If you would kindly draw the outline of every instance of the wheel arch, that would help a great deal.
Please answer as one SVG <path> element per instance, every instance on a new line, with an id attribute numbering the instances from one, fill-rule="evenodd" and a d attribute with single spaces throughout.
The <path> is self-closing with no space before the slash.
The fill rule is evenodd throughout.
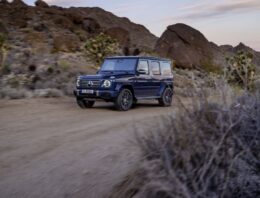
<path id="1" fill-rule="evenodd" d="M 161 97 L 163 93 L 166 88 L 169 87 L 173 90 L 173 84 L 171 83 L 166 83 L 166 82 L 162 84 L 160 88 L 159 94 L 160 94 Z"/>
<path id="2" fill-rule="evenodd" d="M 122 89 L 128 89 L 132 92 L 134 99 L 136 99 L 134 90 L 132 85 L 130 84 L 122 84 L 118 85 L 116 89 L 117 89 L 119 93 Z"/>

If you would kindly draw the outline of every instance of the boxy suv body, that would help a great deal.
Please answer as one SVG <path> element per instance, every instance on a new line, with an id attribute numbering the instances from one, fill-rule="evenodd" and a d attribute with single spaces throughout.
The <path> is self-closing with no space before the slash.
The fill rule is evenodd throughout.
<path id="1" fill-rule="evenodd" d="M 129 56 L 119 56 L 115 57 L 106 58 L 100 68 L 96 75 L 85 75 L 77 77 L 76 89 L 74 92 L 78 105 L 83 108 L 89 108 L 93 106 L 96 100 L 104 100 L 108 102 L 114 102 L 117 109 L 120 110 L 125 111 L 131 108 L 138 100 L 149 99 L 154 99 L 158 100 L 160 105 L 165 106 L 170 106 L 172 102 L 173 88 L 173 80 L 171 60 L 153 57 Z"/>

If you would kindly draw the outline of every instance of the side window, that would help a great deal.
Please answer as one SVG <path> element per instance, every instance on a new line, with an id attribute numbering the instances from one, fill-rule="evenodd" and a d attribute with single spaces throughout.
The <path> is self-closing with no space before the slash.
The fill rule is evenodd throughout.
<path id="1" fill-rule="evenodd" d="M 164 62 L 160 62 L 161 70 L 161 74 L 165 76 L 171 76 L 172 75 L 171 68 L 171 63 L 167 61 L 162 61 Z"/>
<path id="2" fill-rule="evenodd" d="M 160 67 L 159 62 L 155 61 L 152 61 L 151 64 L 151 70 L 153 75 L 160 75 Z"/>
<path id="3" fill-rule="evenodd" d="M 149 74 L 149 70 L 148 61 L 142 60 L 140 60 L 138 64 L 138 66 L 137 71 L 141 73 L 142 74 Z"/>

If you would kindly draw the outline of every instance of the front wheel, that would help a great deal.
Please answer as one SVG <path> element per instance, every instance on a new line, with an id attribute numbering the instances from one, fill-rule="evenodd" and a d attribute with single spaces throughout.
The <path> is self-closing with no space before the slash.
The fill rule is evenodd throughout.
<path id="1" fill-rule="evenodd" d="M 122 89 L 119 94 L 117 98 L 116 97 L 115 105 L 116 109 L 122 111 L 126 111 L 130 109 L 132 107 L 133 103 L 133 96 L 132 92 L 128 89 Z"/>
<path id="2" fill-rule="evenodd" d="M 84 109 L 86 108 L 90 108 L 93 107 L 93 106 L 95 102 L 96 101 L 88 101 L 81 99 L 77 99 L 77 102 L 78 106 Z"/>
<path id="3" fill-rule="evenodd" d="M 160 105 L 163 106 L 171 106 L 172 102 L 172 99 L 173 93 L 172 89 L 168 87 L 168 88 L 165 89 L 163 93 L 161 98 L 158 100 Z"/>

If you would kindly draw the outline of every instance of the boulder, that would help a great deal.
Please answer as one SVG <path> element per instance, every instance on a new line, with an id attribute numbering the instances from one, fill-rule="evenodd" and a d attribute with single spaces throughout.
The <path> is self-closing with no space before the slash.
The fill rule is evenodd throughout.
<path id="1" fill-rule="evenodd" d="M 197 30 L 187 25 L 181 23 L 169 26 L 168 25 L 167 29 L 158 40 L 155 47 L 156 52 L 161 56 L 170 58 L 176 60 L 176 66 L 182 68 L 195 69 L 193 68 L 210 70 L 219 67 L 215 63 L 213 54 L 222 52 L 216 52 L 217 45 L 211 43 L 206 39 L 204 35 Z"/>
<path id="2" fill-rule="evenodd" d="M 35 6 L 39 7 L 48 8 L 49 6 L 45 1 L 41 0 L 37 0 L 35 3 Z"/>

